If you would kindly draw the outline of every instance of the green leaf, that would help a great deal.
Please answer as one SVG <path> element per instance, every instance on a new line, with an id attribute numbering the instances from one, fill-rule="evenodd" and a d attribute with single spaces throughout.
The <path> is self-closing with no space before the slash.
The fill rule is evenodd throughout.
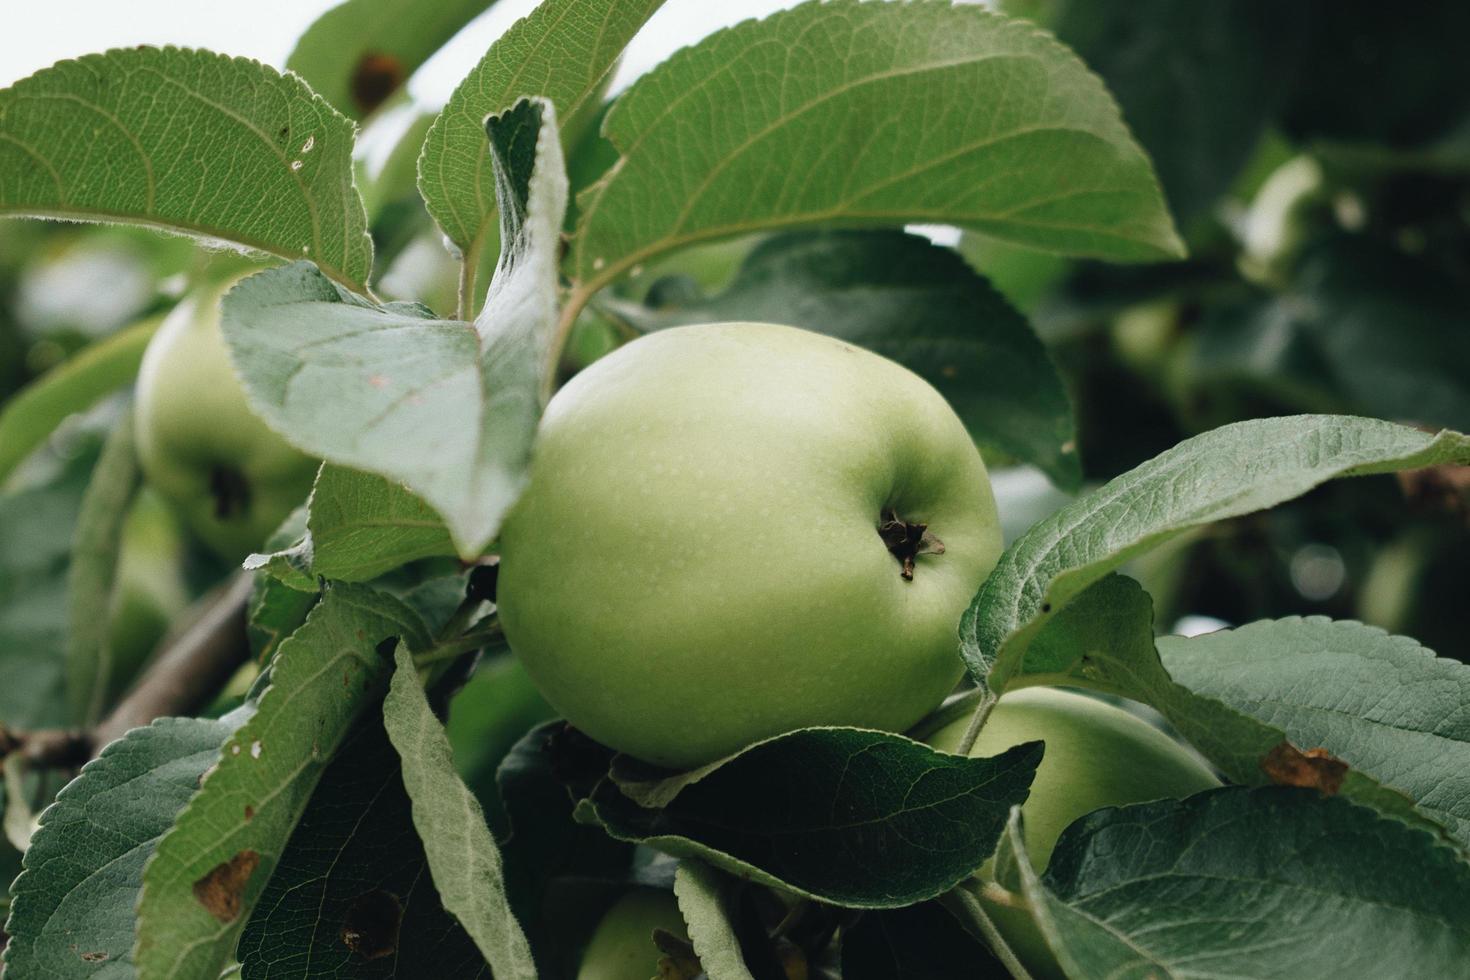
<path id="1" fill-rule="evenodd" d="M 1034 526 L 1008 549 L 960 622 L 961 651 L 973 675 L 997 693 L 1004 691 L 1037 631 L 1083 590 L 1130 559 L 1196 526 L 1273 507 L 1333 478 L 1395 471 L 1450 462 L 1470 462 L 1470 437 L 1448 430 L 1435 436 L 1383 421 L 1345 416 L 1296 416 L 1239 422 L 1190 438 L 1081 498 Z"/>
<path id="2" fill-rule="evenodd" d="M 1446 39 L 1470 35 L 1470 9 L 1460 4 L 1431 4 L 1414 18 L 1403 18 L 1393 7 L 1368 0 L 1310 0 L 1303 5 L 1312 28 L 1296 52 L 1297 81 L 1287 89 L 1283 123 L 1289 137 L 1300 140 L 1327 140 L 1402 148 L 1420 148 L 1458 130 L 1470 114 L 1470 61 L 1452 56 L 1439 56 Z M 1466 162 L 1462 145 L 1459 162 L 1462 169 Z"/>
<path id="3" fill-rule="evenodd" d="M 690 323 L 753 320 L 799 326 L 846 340 L 892 359 L 921 375 L 944 395 L 980 444 L 1039 466 L 1059 485 L 1074 489 L 1081 480 L 1070 401 L 1055 367 L 1026 321 L 954 252 L 900 231 L 821 231 L 792 233 L 765 240 L 747 257 L 729 288 L 715 296 L 672 300 L 653 309 L 611 299 L 601 306 L 644 330 Z"/>
<path id="4" fill-rule="evenodd" d="M 9 176 L 0 186 L 0 214 L 142 224 L 236 243 L 289 258 L 309 258 L 334 280 L 363 291 L 373 263 L 365 213 L 352 174 L 353 125 L 296 78 L 249 60 L 191 49 L 143 47 L 110 51 L 58 63 L 0 92 L 0 172 Z"/>
<path id="5" fill-rule="evenodd" d="M 136 375 L 146 346 L 161 322 L 161 317 L 144 320 L 88 347 L 42 376 L 9 398 L 0 409 L 0 487 L 23 459 L 46 439 L 67 416 L 89 409 L 102 398 L 129 383 Z"/>
<path id="6" fill-rule="evenodd" d="M 413 821 L 421 838 L 435 888 L 443 905 L 466 928 L 498 979 L 530 978 L 537 976 L 529 945 L 511 910 L 506 894 L 499 850 L 487 827 L 482 809 L 456 773 L 449 738 L 428 702 L 408 648 L 400 643 L 395 655 L 396 667 L 383 708 L 385 730 L 403 762 L 404 787 L 413 803 Z"/>
<path id="7" fill-rule="evenodd" d="M 388 595 L 362 586 L 341 584 L 331 587 L 300 628 L 281 644 L 254 717 L 228 740 L 197 794 L 161 841 L 146 869 L 138 909 L 138 938 L 133 958 L 141 974 L 151 977 L 214 980 L 233 952 L 238 935 L 270 876 L 324 769 L 360 714 L 379 699 L 389 673 L 388 658 L 377 650 L 381 642 L 393 636 L 420 650 L 429 643 L 419 616 Z"/>
<path id="8" fill-rule="evenodd" d="M 555 715 L 526 673 L 520 661 L 503 648 L 485 651 L 474 673 L 452 700 L 446 725 L 458 771 L 485 810 L 491 826 L 503 837 L 506 824 L 505 808 L 496 782 L 496 771 L 514 746 L 530 731 Z"/>
<path id="9" fill-rule="evenodd" d="M 132 731 L 110 745 L 58 794 L 55 804 L 45 810 L 25 860 L 25 870 L 15 883 L 4 962 L 10 976 L 61 977 L 130 976 L 136 902 L 145 864 L 158 841 L 199 786 L 199 778 L 216 759 L 222 742 L 246 717 L 239 713 L 217 720 L 166 718 Z"/>
<path id="10" fill-rule="evenodd" d="M 496 774 L 510 826 L 503 854 L 507 887 L 517 917 L 529 937 L 540 973 L 547 977 L 574 976 L 578 967 L 577 944 L 585 940 L 596 920 L 585 922 L 588 932 L 577 937 L 568 926 L 585 917 L 558 901 L 559 886 L 567 879 L 623 881 L 629 873 L 635 849 L 629 844 L 612 839 L 599 828 L 573 822 L 573 799 L 558 778 L 567 754 L 557 752 L 558 738 L 567 734 L 565 723 L 552 720 L 527 733 L 510 751 Z M 606 908 L 606 903 L 591 914 L 595 916 Z"/>
<path id="11" fill-rule="evenodd" d="M 1446 977 L 1459 974 L 1470 955 L 1470 866 L 1427 834 L 1343 800 L 1300 789 L 1231 787 L 1174 800 L 1101 810 L 1082 818 L 1064 833 L 1041 878 L 1024 858 L 1019 862 L 1024 892 L 1034 908 L 1039 928 L 1068 977 L 1084 980 L 1129 976 L 1276 978 L 1373 976 Z M 1017 819 L 1006 832 L 1011 851 L 1023 855 Z"/>
<path id="12" fill-rule="evenodd" d="M 705 975 L 720 980 L 755 980 L 744 961 L 739 940 L 731 920 L 735 914 L 733 888 L 739 881 L 694 858 L 680 861 L 675 875 L 674 888 L 681 914 L 687 926 L 689 938 Z"/>
<path id="13" fill-rule="evenodd" d="M 521 491 L 537 422 L 556 314 L 557 258 L 567 185 L 550 105 L 543 101 L 523 101 L 503 116 L 490 119 L 488 129 L 502 177 L 504 250 L 485 307 L 475 325 L 432 319 L 426 309 L 406 303 L 378 307 L 327 281 L 306 262 L 255 275 L 234 288 L 223 300 L 223 329 L 254 409 L 294 444 L 318 457 L 400 481 L 441 514 L 462 557 L 475 557 L 495 535 L 501 519 Z"/>
<path id="14" fill-rule="evenodd" d="M 431 882 L 424 847 L 415 830 L 400 760 L 389 741 L 379 711 L 367 710 L 324 772 L 242 934 L 238 951 L 243 978 L 324 977 L 345 980 L 417 980 L 428 977 L 450 980 L 490 980 L 490 970 L 470 937 L 444 908 Z"/>
<path id="15" fill-rule="evenodd" d="M 843 980 L 949 980 L 954 977 L 999 978 L 1006 975 L 1004 969 L 987 948 L 970 935 L 953 915 L 937 902 L 926 902 L 907 907 L 866 912 L 850 929 L 844 929 L 841 950 Z"/>
<path id="16" fill-rule="evenodd" d="M 1243 698 L 1222 696 L 1219 684 L 1196 686 L 1167 672 L 1160 651 L 1197 642 L 1165 638 L 1155 645 L 1150 597 L 1132 580 L 1116 574 L 1097 582 L 1046 624 L 1028 649 L 1016 683 L 1078 684 L 1151 704 L 1198 750 L 1235 783 L 1256 784 L 1271 781 L 1270 760 L 1289 740 L 1300 750 L 1325 747 L 1354 761 L 1335 791 L 1389 815 L 1442 834 L 1449 825 L 1442 800 L 1455 798 L 1464 781 L 1448 761 L 1443 767 L 1394 751 L 1397 741 L 1414 736 L 1368 721 L 1335 716 L 1330 730 L 1291 720 L 1309 712 L 1292 685 L 1273 688 L 1270 702 L 1253 704 Z M 1433 690 L 1447 681 L 1442 663 L 1420 649 L 1410 654 L 1388 638 L 1368 628 L 1322 621 L 1296 632 L 1286 621 L 1247 627 L 1247 640 L 1262 643 L 1261 659 L 1290 658 L 1292 649 L 1313 644 L 1303 633 L 1319 632 L 1317 640 L 1342 639 L 1335 627 L 1356 627 L 1358 643 L 1342 648 L 1344 660 L 1326 672 L 1310 677 L 1282 665 L 1262 669 L 1262 684 L 1286 678 L 1314 688 L 1323 703 L 1361 706 L 1370 716 L 1391 717 L 1396 707 L 1405 720 L 1420 712 L 1435 717 L 1441 699 L 1426 695 L 1423 703 L 1410 703 L 1410 694 Z M 1376 661 L 1380 670 L 1402 680 L 1405 691 L 1364 669 L 1350 670 L 1353 654 Z M 1405 781 L 1404 767 L 1422 767 L 1426 775 Z M 1441 747 L 1453 753 L 1456 744 L 1452 727 Z M 1323 739 L 1298 742 L 1292 731 L 1300 737 L 1321 731 Z M 1435 773 L 1449 781 L 1442 791 L 1434 788 Z M 1220 651 L 1223 668 L 1230 660 L 1228 644 Z M 1396 693 L 1391 703 L 1383 700 L 1390 687 Z M 1416 807 L 1422 795 L 1431 805 Z"/>
<path id="17" fill-rule="evenodd" d="M 314 580 L 306 584 L 296 576 L 300 568 L 292 565 L 289 575 L 281 569 L 280 565 L 289 565 L 295 556 L 287 556 L 289 544 L 301 540 L 305 532 L 306 506 L 302 505 L 294 510 L 264 544 L 267 552 L 271 552 L 265 566 L 267 574 L 255 574 L 247 610 L 247 632 L 253 656 L 259 664 L 268 664 L 280 643 L 302 624 L 307 614 L 320 597 L 320 585 Z M 247 570 L 259 564 L 253 555 L 244 562 Z"/>
<path id="18" fill-rule="evenodd" d="M 99 721 L 114 686 L 111 640 L 111 616 L 97 612 L 111 608 L 124 528 L 131 502 L 142 480 L 136 456 L 132 410 L 128 407 L 108 437 L 82 500 L 75 525 L 67 584 L 66 690 L 71 724 L 87 728 Z"/>
<path id="19" fill-rule="evenodd" d="M 311 567 L 314 574 L 343 581 L 366 581 L 408 562 L 425 557 L 454 554 L 454 548 L 443 522 L 427 504 L 396 482 L 375 475 L 328 464 L 321 469 L 312 494 L 308 524 L 313 546 Z"/>
<path id="20" fill-rule="evenodd" d="M 1250 158 L 1283 95 L 1289 89 L 1303 21 L 1298 11 L 1264 0 L 1241 0 L 1220 4 L 1182 4 L 1169 0 L 1131 0 L 1127 4 L 1064 0 L 1056 5 L 1046 24 L 1101 77 L 1122 107 L 1124 118 L 1152 158 L 1174 213 L 1183 221 L 1203 214 L 1226 192 Z"/>
<path id="21" fill-rule="evenodd" d="M 588 293 L 654 255 L 704 240 L 795 225 L 953 222 L 1017 244 L 1117 260 L 1155 260 L 1183 254 L 1149 162 L 1129 135 L 1109 94 L 1073 54 L 1025 21 L 1012 21 L 978 7 L 943 4 L 871 4 L 838 0 L 810 4 L 721 31 L 673 57 L 625 92 L 607 118 L 603 131 L 623 156 L 604 179 L 578 200 L 583 210 L 572 269 Z"/>
<path id="22" fill-rule="evenodd" d="M 486 116 L 502 114 L 524 96 L 542 96 L 551 102 L 569 137 L 576 137 L 575 121 L 596 111 L 598 96 L 623 49 L 664 0 L 546 0 L 494 43 L 481 61 L 458 86 L 427 134 L 419 166 L 419 186 L 431 216 L 462 254 L 467 274 L 473 277 L 482 251 L 495 236 L 498 192 L 492 157 L 482 137 Z M 467 316 L 475 293 L 473 279 L 462 289 L 462 314 Z"/>
<path id="23" fill-rule="evenodd" d="M 285 66 L 306 80 L 316 92 L 345 114 L 361 120 L 389 99 L 425 61 L 479 14 L 493 4 L 495 0 L 448 0 L 426 5 L 412 0 L 346 0 L 321 15 L 299 38 Z"/>
<path id="24" fill-rule="evenodd" d="M 1470 702 L 1470 666 L 1440 657 L 1411 639 L 1357 623 L 1313 617 L 1260 622 L 1192 638 L 1162 637 L 1156 642 L 1164 666 L 1177 683 L 1278 729 L 1300 749 L 1324 748 L 1353 769 L 1409 796 L 1420 810 L 1451 830 L 1463 845 L 1470 847 L 1470 719 L 1461 708 Z"/>
<path id="25" fill-rule="evenodd" d="M 579 819 L 598 821 L 614 838 L 645 844 L 678 857 L 694 857 L 751 880 L 835 904 L 858 908 L 892 908 L 937 896 L 975 871 L 993 851 L 1009 807 L 1024 800 L 1041 753 L 1040 743 L 1025 743 L 991 759 L 971 759 L 942 753 L 901 736 L 859 729 L 823 728 L 797 731 L 762 742 L 727 760 L 676 780 L 662 809 L 646 808 L 623 795 L 611 779 L 601 781 L 578 807 Z M 638 764 L 620 759 L 630 770 Z"/>
<path id="26" fill-rule="evenodd" d="M 67 584 L 72 536 L 102 439 L 90 430 L 63 441 L 65 455 L 58 459 L 46 456 L 47 471 L 22 487 L 0 496 L 0 719 L 15 729 L 67 725 L 70 713 L 65 684 L 68 615 Z"/>
<path id="27" fill-rule="evenodd" d="M 1294 327 L 1310 339 L 1344 403 L 1366 414 L 1470 431 L 1470 331 L 1465 330 L 1465 296 L 1460 283 L 1394 249 L 1352 236 L 1334 240 L 1306 254 L 1288 290 L 1256 314 L 1265 324 Z"/>

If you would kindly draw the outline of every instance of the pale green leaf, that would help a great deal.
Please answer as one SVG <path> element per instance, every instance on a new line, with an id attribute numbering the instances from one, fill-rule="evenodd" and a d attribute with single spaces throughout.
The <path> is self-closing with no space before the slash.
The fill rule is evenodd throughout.
<path id="1" fill-rule="evenodd" d="M 463 255 L 468 275 L 478 270 L 480 253 L 495 236 L 497 188 L 492 157 L 483 138 L 485 118 L 505 112 L 522 96 L 541 96 L 551 101 L 570 139 L 576 137 L 577 120 L 590 116 L 614 64 L 632 37 L 664 0 L 546 0 L 493 44 L 482 60 L 458 86 L 429 131 L 419 165 L 419 186 L 431 215 Z M 463 315 L 469 315 L 469 299 L 462 295 Z M 463 291 L 473 296 L 475 287 L 471 280 Z"/>
<path id="2" fill-rule="evenodd" d="M 1044 874 L 1039 877 L 1025 858 L 1015 815 L 1002 846 L 1018 857 L 1023 889 L 1043 937 L 1069 978 L 1084 980 L 1158 976 L 1180 980 L 1393 977 L 1448 977 L 1461 975 L 1470 954 L 1470 867 L 1429 835 L 1344 800 L 1301 789 L 1227 787 L 1191 797 L 1096 811 L 1073 824 L 1061 837 Z"/>
<path id="3" fill-rule="evenodd" d="M 0 92 L 0 214 L 139 224 L 227 241 L 290 258 L 309 258 L 333 279 L 363 290 L 373 263 L 365 212 L 352 178 L 353 125 L 296 78 L 250 60 L 191 49 L 142 47 L 114 50 L 56 64 Z"/>
<path id="4" fill-rule="evenodd" d="M 1193 638 L 1161 637 L 1157 647 L 1165 668 L 1177 683 L 1278 729 L 1299 749 L 1323 748 L 1361 774 L 1366 774 L 1413 799 L 1418 808 L 1452 831 L 1464 846 L 1470 847 L 1470 666 L 1438 657 L 1409 637 L 1394 636 L 1364 624 L 1311 617 L 1259 622 Z"/>
<path id="5" fill-rule="evenodd" d="M 540 409 L 556 311 L 559 239 L 566 192 L 566 179 L 550 105 L 540 100 L 523 102 L 488 125 L 503 178 L 505 247 L 483 311 L 475 325 L 432 319 L 426 309 L 409 304 L 373 305 L 329 282 L 305 262 L 253 276 L 232 290 L 223 301 L 223 330 L 254 409 L 293 444 L 330 462 L 400 481 L 442 516 L 462 557 L 473 557 L 485 547 L 521 490 Z"/>
<path id="6" fill-rule="evenodd" d="M 121 550 L 123 531 L 130 504 L 142 480 L 135 450 L 133 413 L 128 408 L 109 435 L 82 500 L 73 534 L 71 559 L 67 582 L 66 687 L 70 718 L 74 726 L 89 727 L 98 722 L 114 684 L 111 642 L 111 616 L 97 612 L 110 609 Z"/>
<path id="7" fill-rule="evenodd" d="M 1134 580 L 1115 574 L 1100 580 L 1045 624 L 1027 650 L 1016 684 L 1075 684 L 1134 699 L 1157 708 L 1176 730 L 1234 783 L 1259 784 L 1272 781 L 1273 753 L 1323 748 L 1352 762 L 1335 791 L 1383 813 L 1441 834 L 1455 827 L 1453 811 L 1464 812 L 1466 783 L 1455 764 L 1464 750 L 1463 731 L 1444 689 L 1464 682 L 1469 669 L 1439 661 L 1413 643 L 1353 624 L 1316 620 L 1259 623 L 1242 629 L 1246 636 L 1234 643 L 1164 638 L 1155 646 L 1151 599 Z M 1171 677 L 1160 657 L 1161 649 L 1201 649 L 1205 656 L 1218 652 L 1220 673 L 1238 676 L 1250 668 L 1231 669 L 1231 652 L 1249 644 L 1259 659 L 1259 684 L 1268 686 L 1275 697 L 1258 701 L 1222 695 L 1219 684 L 1189 676 Z M 1406 729 L 1423 728 L 1425 717 L 1444 718 L 1443 738 L 1428 743 L 1446 755 L 1440 764 L 1403 748 L 1429 738 L 1425 732 L 1395 730 L 1385 719 L 1394 718 Z M 1347 709 L 1331 729 L 1313 724 L 1304 702 L 1315 696 L 1317 704 L 1339 704 Z M 1292 650 L 1324 645 L 1343 654 L 1328 665 L 1326 655 L 1295 659 Z M 1278 658 L 1285 662 L 1268 668 L 1260 664 Z M 1300 693 L 1303 685 L 1311 686 L 1314 695 Z M 1331 642 L 1352 635 L 1347 645 Z M 1367 717 L 1351 715 L 1359 707 Z"/>
<path id="8" fill-rule="evenodd" d="M 1029 23 L 1005 18 L 977 6 L 936 3 L 889 3 L 816 2 L 719 32 L 665 62 L 618 99 L 603 128 L 622 156 L 603 181 L 578 200 L 583 210 L 573 265 L 575 277 L 590 290 L 660 253 L 708 239 L 794 225 L 940 223 L 964 224 L 999 239 L 1059 252 L 1119 260 L 1165 259 L 1183 254 L 1148 159 L 1131 138 L 1104 86 L 1072 53 Z"/>
<path id="9" fill-rule="evenodd" d="M 1004 691 L 1036 632 L 1083 590 L 1130 559 L 1196 526 L 1272 507 L 1337 477 L 1389 472 L 1450 462 L 1470 462 L 1470 437 L 1449 430 L 1433 435 L 1384 421 L 1347 416 L 1311 415 L 1252 420 L 1233 424 L 1193 437 L 1113 480 L 1036 525 L 1008 549 L 963 618 L 960 627 L 962 653 L 973 675 L 998 693 Z"/>
<path id="10" fill-rule="evenodd" d="M 160 842 L 145 870 L 137 909 L 138 923 L 134 960 L 141 975 L 151 978 L 214 980 L 232 956 L 238 936 L 334 752 L 362 711 L 377 702 L 387 681 L 391 660 L 377 649 L 385 639 L 396 638 L 419 650 L 430 642 L 416 612 L 386 594 L 359 585 L 339 584 L 329 589 L 300 628 L 281 644 L 255 715 L 226 742 L 199 791 Z"/>
<path id="11" fill-rule="evenodd" d="M 314 574 L 342 581 L 366 581 L 415 559 L 455 553 L 446 527 L 433 509 L 398 483 L 375 475 L 328 464 L 320 471 L 311 498 L 308 525 L 312 546 L 311 567 Z"/>
<path id="12" fill-rule="evenodd" d="M 696 859 L 687 858 L 680 861 L 675 875 L 674 888 L 680 912 L 686 923 L 690 942 L 698 957 L 704 973 L 712 980 L 754 980 L 744 961 L 739 940 L 732 922 L 735 899 L 732 891 L 739 881 Z"/>
<path id="13" fill-rule="evenodd" d="M 391 741 L 403 761 L 403 783 L 412 802 L 413 821 L 422 840 L 434 885 L 445 908 L 464 926 L 499 979 L 536 978 L 536 970 L 529 945 L 514 916 L 507 897 L 499 849 L 488 828 L 482 809 L 456 772 L 449 738 L 427 699 L 408 649 L 401 644 L 396 651 L 396 667 L 383 708 L 384 723 Z"/>

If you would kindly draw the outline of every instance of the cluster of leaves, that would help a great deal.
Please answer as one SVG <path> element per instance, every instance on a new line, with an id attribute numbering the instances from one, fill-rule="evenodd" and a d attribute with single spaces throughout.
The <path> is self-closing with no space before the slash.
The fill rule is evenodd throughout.
<path id="1" fill-rule="evenodd" d="M 814 2 L 704 38 L 607 103 L 608 73 L 658 0 L 548 0 L 499 39 L 438 114 L 415 121 L 378 174 L 355 179 L 355 123 L 384 124 L 411 72 L 487 3 L 445 3 L 421 18 L 402 0 L 347 0 L 305 34 L 286 72 L 200 50 L 122 49 L 59 64 L 0 93 L 0 214 L 133 223 L 229 242 L 278 259 L 223 300 L 224 334 L 254 410 L 298 447 L 324 460 L 309 502 L 251 562 L 250 636 L 264 668 L 248 690 L 196 718 L 163 718 L 112 743 L 59 792 L 16 751 L 6 759 L 6 834 L 25 854 L 7 926 L 6 968 L 19 976 L 489 976 L 567 976 L 589 921 L 627 883 L 673 884 L 696 966 L 713 979 L 782 976 L 792 958 L 842 977 L 947 976 L 994 967 L 975 869 L 994 855 L 998 890 L 1026 908 L 1069 976 L 1228 971 L 1239 976 L 1362 975 L 1390 962 L 1406 976 L 1453 976 L 1470 955 L 1470 667 L 1351 619 L 1276 618 L 1192 639 L 1155 636 L 1155 556 L 1345 478 L 1470 464 L 1461 296 L 1470 274 L 1464 215 L 1435 205 L 1470 186 L 1462 62 L 1432 59 L 1387 10 L 1231 5 L 1014 3 L 1011 16 L 945 3 Z M 1036 683 L 1083 686 L 1150 704 L 1233 784 L 1208 794 L 1089 814 L 1066 832 L 1042 874 L 1026 860 L 1018 814 L 1042 751 L 1035 743 L 979 760 L 943 754 L 902 736 L 837 728 L 794 731 L 688 775 L 651 771 L 553 723 L 499 644 L 480 562 L 522 486 L 541 406 L 561 378 L 627 337 L 675 323 L 770 319 L 839 335 L 906 364 L 943 390 L 992 460 L 1032 464 L 1069 494 L 1106 479 L 1015 539 L 960 625 L 980 717 L 1005 690 Z M 138 492 L 126 414 L 105 398 L 130 384 L 151 328 L 113 326 L 5 404 L 0 428 L 0 718 L 13 729 L 96 722 L 131 676 L 88 615 L 111 598 L 125 511 Z M 1308 187 L 1286 209 L 1308 229 L 1262 242 L 1271 190 L 1306 174 Z M 1380 99 L 1343 51 L 1406 77 Z M 965 228 L 959 251 L 903 229 L 916 222 Z M 415 282 L 416 244 L 439 235 L 452 250 Z M 1463 15 L 1446 7 L 1414 28 L 1450 38 Z M 1374 504 L 1405 507 L 1387 480 L 1366 479 Z M 1163 616 L 1198 607 L 1175 588 L 1158 598 Z M 195 262 L 160 250 L 159 270 Z"/>

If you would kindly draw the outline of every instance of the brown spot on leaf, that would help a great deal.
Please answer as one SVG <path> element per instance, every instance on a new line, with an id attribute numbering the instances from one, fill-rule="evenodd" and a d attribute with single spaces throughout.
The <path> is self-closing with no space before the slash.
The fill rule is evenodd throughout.
<path id="1" fill-rule="evenodd" d="M 196 898 L 219 922 L 226 923 L 234 921 L 241 911 L 244 889 L 260 862 L 259 852 L 246 848 L 227 861 L 220 864 L 194 883 L 193 891 Z"/>
<path id="2" fill-rule="evenodd" d="M 107 961 L 110 957 L 108 953 L 101 951 L 91 951 L 78 954 L 82 961 L 89 963 L 99 963 Z"/>
<path id="3" fill-rule="evenodd" d="M 255 808 L 251 805 L 247 804 L 244 808 L 244 818 L 247 822 L 252 820 L 255 813 Z"/>
<path id="4" fill-rule="evenodd" d="M 389 382 L 388 378 L 380 374 L 374 374 L 368 376 L 368 382 L 370 386 L 380 389 L 388 386 Z"/>
<path id="5" fill-rule="evenodd" d="M 353 101 L 360 115 L 366 115 L 378 107 L 390 97 L 407 78 L 403 64 L 394 56 L 379 52 L 367 52 L 362 55 L 354 68 L 351 78 L 350 87 Z"/>
<path id="6" fill-rule="evenodd" d="M 1275 784 L 1282 785 L 1315 788 L 1327 795 L 1337 795 L 1349 769 L 1348 764 L 1321 748 L 1312 748 L 1303 752 L 1287 741 L 1282 741 L 1271 749 L 1261 761 L 1260 768 Z"/>
<path id="7" fill-rule="evenodd" d="M 362 895 L 349 907 L 339 934 L 342 941 L 352 952 L 369 960 L 381 958 L 392 954 L 396 951 L 403 908 L 397 896 L 380 889 Z"/>

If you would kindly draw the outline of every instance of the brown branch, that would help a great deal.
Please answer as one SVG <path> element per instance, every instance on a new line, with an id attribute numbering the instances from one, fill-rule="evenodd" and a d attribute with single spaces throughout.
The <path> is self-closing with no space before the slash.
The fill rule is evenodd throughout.
<path id="1" fill-rule="evenodd" d="M 91 733 L 91 756 L 95 756 L 104 746 L 133 728 L 149 725 L 154 719 L 174 715 L 191 715 L 207 705 L 250 654 L 246 630 L 246 609 L 252 586 L 252 574 L 241 572 L 217 593 L 202 612 L 153 661 L 126 696 Z"/>
<path id="2" fill-rule="evenodd" d="M 71 729 L 12 730 L 0 723 L 0 763 L 14 753 L 22 753 L 30 769 L 77 769 L 132 728 L 146 726 L 159 717 L 194 714 L 208 704 L 250 654 L 246 631 L 246 608 L 251 591 L 252 575 L 241 572 L 202 601 L 197 615 L 186 623 L 155 660 L 150 663 L 132 689 L 93 730 Z"/>

